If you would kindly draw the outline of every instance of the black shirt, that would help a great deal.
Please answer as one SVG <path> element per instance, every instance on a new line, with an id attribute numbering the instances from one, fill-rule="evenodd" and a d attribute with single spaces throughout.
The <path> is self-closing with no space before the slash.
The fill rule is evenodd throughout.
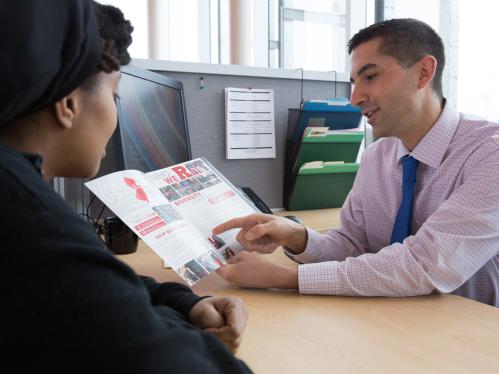
<path id="1" fill-rule="evenodd" d="M 198 372 L 248 372 L 248 368 L 233 356 L 219 340 L 187 322 L 186 316 L 199 298 L 183 285 L 174 283 L 159 284 L 151 278 L 140 278 L 125 264 L 115 258 L 101 243 L 91 226 L 75 214 L 42 178 L 40 171 L 41 160 L 39 156 L 22 154 L 0 144 L 0 229 L 1 273 L 2 294 L 0 344 L 2 364 L 17 371 L 62 372 L 154 373 L 177 372 L 191 373 Z"/>

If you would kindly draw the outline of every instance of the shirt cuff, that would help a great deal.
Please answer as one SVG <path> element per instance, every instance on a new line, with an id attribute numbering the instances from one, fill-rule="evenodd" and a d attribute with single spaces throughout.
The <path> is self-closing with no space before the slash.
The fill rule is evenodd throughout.
<path id="1" fill-rule="evenodd" d="M 311 263 L 320 261 L 320 260 L 324 253 L 324 242 L 323 238 L 321 234 L 309 228 L 306 228 L 307 232 L 307 244 L 305 250 L 301 253 L 297 255 L 294 254 L 285 247 L 284 248 L 288 255 L 290 255 L 296 262 L 301 263 Z"/>
<path id="2" fill-rule="evenodd" d="M 152 278 L 151 277 L 141 276 L 142 281 L 149 293 L 152 305 L 157 306 L 162 305 L 167 306 L 179 312 L 187 319 L 192 308 L 196 303 L 206 297 L 200 297 L 194 294 L 190 288 L 182 284 L 173 282 L 159 283 Z"/>
<path id="3" fill-rule="evenodd" d="M 194 305 L 201 300 L 210 296 L 201 297 L 195 294 L 193 294 L 191 290 L 186 290 L 185 288 L 181 288 L 182 285 L 175 283 L 163 283 L 160 287 L 157 294 L 157 300 L 160 301 L 159 305 L 164 305 L 169 306 L 181 313 L 188 321 L 190 312 Z"/>
<path id="4" fill-rule="evenodd" d="M 301 265 L 298 268 L 298 274 L 299 292 L 303 294 L 330 295 L 338 295 L 345 294 L 345 290 L 346 288 L 343 281 L 340 276 L 340 269 L 341 263 L 336 261 L 331 261 L 327 262 Z"/>

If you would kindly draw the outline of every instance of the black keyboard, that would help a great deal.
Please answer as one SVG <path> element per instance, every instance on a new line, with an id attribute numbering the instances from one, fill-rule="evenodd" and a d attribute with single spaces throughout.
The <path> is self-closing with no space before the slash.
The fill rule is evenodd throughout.
<path id="1" fill-rule="evenodd" d="M 271 210 L 265 203 L 251 188 L 247 187 L 241 187 L 241 189 L 246 196 L 247 196 L 249 200 L 251 200 L 256 207 L 263 213 L 268 214 L 274 214 Z"/>

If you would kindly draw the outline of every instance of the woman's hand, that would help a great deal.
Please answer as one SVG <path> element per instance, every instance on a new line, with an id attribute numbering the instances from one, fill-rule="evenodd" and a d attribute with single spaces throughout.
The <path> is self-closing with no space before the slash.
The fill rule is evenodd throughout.
<path id="1" fill-rule="evenodd" d="M 248 315 L 244 302 L 240 298 L 232 297 L 208 297 L 197 302 L 193 307 L 189 315 L 189 319 L 192 324 L 204 330 L 217 336 L 231 351 L 235 352 L 239 346 L 241 342 Z"/>

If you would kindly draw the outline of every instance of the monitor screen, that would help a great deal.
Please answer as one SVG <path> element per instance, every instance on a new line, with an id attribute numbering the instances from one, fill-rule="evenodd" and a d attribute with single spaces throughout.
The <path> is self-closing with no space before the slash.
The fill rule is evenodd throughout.
<path id="1" fill-rule="evenodd" d="M 122 167 L 126 169 L 134 169 L 146 172 L 170 166 L 182 162 L 187 161 L 191 158 L 182 83 L 159 74 L 133 66 L 126 66 L 121 69 L 122 74 L 119 87 L 118 112 L 119 124 L 118 128 L 122 157 Z"/>

